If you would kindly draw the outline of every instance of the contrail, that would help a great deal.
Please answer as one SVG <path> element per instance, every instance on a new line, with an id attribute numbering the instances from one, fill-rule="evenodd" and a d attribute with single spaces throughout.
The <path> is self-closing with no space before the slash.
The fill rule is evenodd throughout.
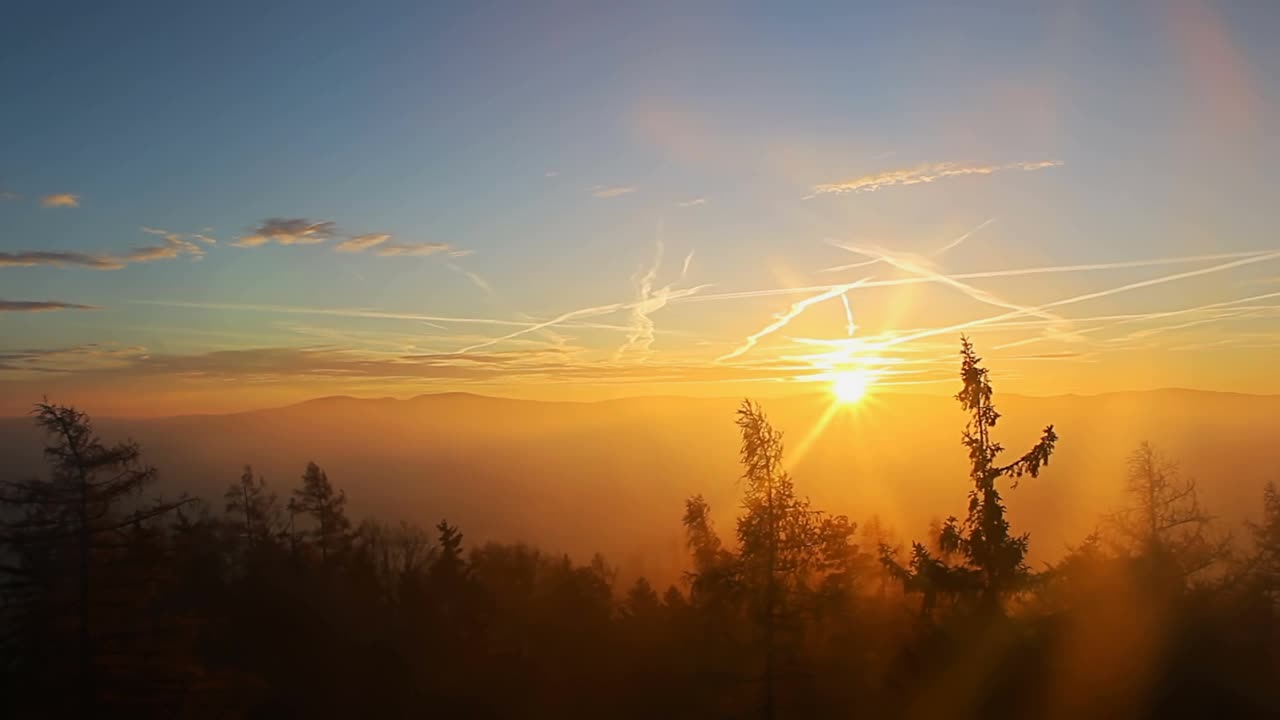
<path id="1" fill-rule="evenodd" d="M 950 276 L 954 279 L 973 279 L 1106 270 L 1181 264 L 1238 258 L 1271 257 L 1272 250 L 1261 250 L 1213 254 L 1103 263 L 1049 266 L 963 273 L 957 273 Z M 687 299 L 682 302 L 714 301 L 817 292 L 824 291 L 838 285 L 818 285 L 794 288 L 778 288 L 709 294 Z M 887 287 L 933 282 L 928 278 L 912 277 L 872 281 L 861 284 L 864 288 Z"/>
<path id="2" fill-rule="evenodd" d="M 454 354 L 463 354 L 521 336 L 528 333 L 542 330 L 581 317 L 590 317 L 610 314 L 621 310 L 630 309 L 641 303 L 614 303 L 571 311 L 546 321 L 531 325 L 503 336 L 495 338 L 457 350 Z M 707 284 L 686 289 L 672 292 L 669 299 L 676 299 L 688 296 L 705 289 Z M 629 331 L 633 330 L 633 326 L 599 325 L 590 325 L 586 327 L 599 327 Z"/>
<path id="3" fill-rule="evenodd" d="M 870 260 L 820 269 L 816 272 L 834 272 L 863 267 L 875 264 L 880 261 L 872 259 L 874 260 Z"/>
<path id="4" fill-rule="evenodd" d="M 737 357 L 745 353 L 755 346 L 760 339 L 784 327 L 793 319 L 803 312 L 809 306 L 842 294 L 864 283 L 868 279 L 864 279 L 855 282 L 830 288 L 818 295 L 793 303 L 788 311 L 777 316 L 774 321 L 758 332 L 747 337 L 743 344 L 734 350 L 716 359 L 717 363 Z"/>
<path id="5" fill-rule="evenodd" d="M 933 256 L 942 254 L 958 246 L 967 240 L 970 236 L 984 228 L 995 220 L 995 217 L 991 217 L 974 228 L 953 240 L 939 249 L 934 251 Z"/>
<path id="6" fill-rule="evenodd" d="M 316 315 L 374 319 L 384 319 L 414 321 L 426 323 L 447 323 L 491 325 L 530 328 L 537 325 L 537 321 L 525 321 L 470 317 L 442 316 L 342 308 L 312 308 L 292 306 L 222 303 L 210 303 L 158 300 L 126 300 L 125 302 L 133 304 L 215 310 L 231 310 L 288 314 Z M 620 325 L 583 323 L 577 326 L 588 328 L 621 331 L 629 330 L 630 326 Z"/>
<path id="7" fill-rule="evenodd" d="M 480 349 L 533 332 L 540 330 L 580 317 L 589 317 L 610 314 L 629 306 L 620 302 L 606 305 L 585 308 L 568 312 L 549 320 L 528 326 L 503 336 L 465 347 L 457 351 L 456 354 L 463 354 Z"/>
<path id="8" fill-rule="evenodd" d="M 1035 310 L 1044 310 L 1099 298 L 1174 281 L 1208 274 L 1241 266 L 1280 258 L 1280 252 L 1272 252 L 1260 255 L 1255 255 L 1234 261 L 1200 269 L 1135 282 L 1109 289 L 1076 296 L 1038 306 Z M 878 350 L 916 340 L 941 334 L 954 332 L 1028 314 L 1020 309 L 998 315 L 897 337 L 878 346 Z"/>
<path id="9" fill-rule="evenodd" d="M 687 275 L 694 257 L 694 250 L 691 250 L 685 258 L 683 264 L 681 274 L 682 281 Z"/>
<path id="10" fill-rule="evenodd" d="M 1146 321 L 1228 307 L 1253 301 L 1280 297 L 1280 291 L 1237 299 L 1172 310 L 1137 314 L 1080 319 L 1081 321 L 1100 320 L 1109 320 L 1114 321 L 1077 332 L 1082 335 L 1091 333 L 1120 325 Z M 1120 338 L 1112 338 L 1111 342 L 1132 338 L 1136 335 L 1142 337 L 1188 326 L 1184 324 L 1178 326 L 1155 328 Z M 1043 337 L 1034 337 L 994 346 L 996 350 L 1026 345 L 1047 339 Z M 1225 318 L 1220 316 L 1206 320 L 1195 321 L 1196 324 Z"/>
<path id="11" fill-rule="evenodd" d="M 466 278 L 474 285 L 485 293 L 491 300 L 496 301 L 500 300 L 497 294 L 489 283 L 484 278 L 473 272 L 467 270 L 451 262 L 446 262 L 447 267 Z"/>
<path id="12" fill-rule="evenodd" d="M 1052 322 L 1065 323 L 1064 319 L 1055 314 L 1041 311 L 1006 301 L 988 292 L 958 281 L 948 276 L 916 263 L 895 256 L 884 250 L 866 249 L 831 241 L 831 244 L 842 249 L 882 261 L 905 272 L 931 279 L 958 290 L 974 300 L 998 307 L 1014 310 L 1024 310 L 1029 314 Z"/>
<path id="13" fill-rule="evenodd" d="M 856 328 L 853 319 L 851 307 L 848 300 L 847 292 L 845 292 L 840 295 L 845 313 L 846 317 L 846 324 L 847 334 L 850 338 L 853 336 Z"/>

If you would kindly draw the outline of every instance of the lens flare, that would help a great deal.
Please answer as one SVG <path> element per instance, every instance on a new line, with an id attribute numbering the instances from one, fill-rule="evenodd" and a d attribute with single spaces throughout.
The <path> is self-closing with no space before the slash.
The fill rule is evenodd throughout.
<path id="1" fill-rule="evenodd" d="M 831 386 L 831 392 L 840 404 L 855 404 L 864 398 L 872 383 L 872 378 L 866 370 L 846 370 L 834 374 Z"/>

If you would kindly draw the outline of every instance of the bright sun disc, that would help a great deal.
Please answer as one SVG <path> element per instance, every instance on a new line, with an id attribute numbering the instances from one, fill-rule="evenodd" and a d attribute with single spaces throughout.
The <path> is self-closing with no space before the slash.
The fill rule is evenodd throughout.
<path id="1" fill-rule="evenodd" d="M 870 377 L 866 371 L 858 370 L 851 370 L 837 373 L 832 381 L 831 390 L 837 401 L 843 404 L 849 404 L 856 403 L 864 397 L 870 385 Z"/>

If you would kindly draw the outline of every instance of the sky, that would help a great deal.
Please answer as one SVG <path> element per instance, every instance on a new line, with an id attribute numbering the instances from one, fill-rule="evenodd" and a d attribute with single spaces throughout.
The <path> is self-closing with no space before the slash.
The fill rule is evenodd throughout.
<path id="1" fill-rule="evenodd" d="M 0 394 L 0 414 L 21 414 L 44 395 L 103 414 L 141 415 L 233 411 L 337 394 L 404 397 L 439 391 L 575 400 L 643 394 L 761 395 L 818 390 L 853 372 L 880 391 L 955 392 L 960 334 L 971 336 L 1004 391 L 1045 395 L 1175 387 L 1280 394 L 1280 240 L 1275 233 L 1280 161 L 1280 4 L 1186 0 L 1115 3 L 1072 1 L 1034 3 L 643 3 L 535 2 L 17 3 L 0 24 Z"/>

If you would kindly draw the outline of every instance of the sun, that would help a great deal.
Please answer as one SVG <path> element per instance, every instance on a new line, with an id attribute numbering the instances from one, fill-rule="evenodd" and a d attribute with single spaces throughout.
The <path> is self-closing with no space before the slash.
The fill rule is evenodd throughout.
<path id="1" fill-rule="evenodd" d="M 869 373 L 864 370 L 847 370 L 834 373 L 830 390 L 839 404 L 854 404 L 863 399 L 869 389 L 872 379 Z"/>

